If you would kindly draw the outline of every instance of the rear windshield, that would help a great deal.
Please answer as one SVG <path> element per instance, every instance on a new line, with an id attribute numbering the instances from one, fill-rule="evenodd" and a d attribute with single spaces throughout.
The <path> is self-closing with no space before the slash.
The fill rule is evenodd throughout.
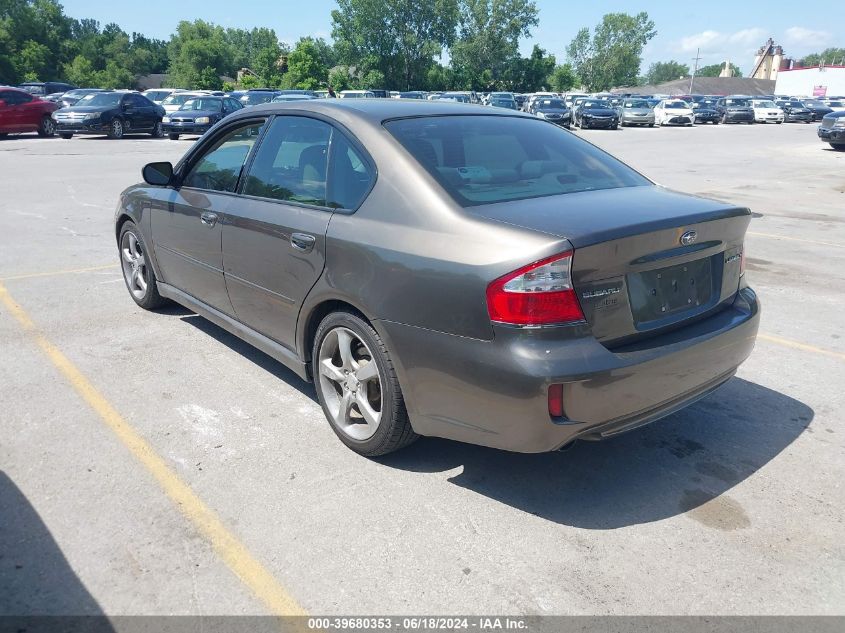
<path id="1" fill-rule="evenodd" d="M 465 207 L 584 191 L 650 185 L 648 180 L 601 150 L 556 126 L 532 118 L 475 115 L 465 116 L 426 117 L 388 121 L 384 126 L 458 203 Z"/>

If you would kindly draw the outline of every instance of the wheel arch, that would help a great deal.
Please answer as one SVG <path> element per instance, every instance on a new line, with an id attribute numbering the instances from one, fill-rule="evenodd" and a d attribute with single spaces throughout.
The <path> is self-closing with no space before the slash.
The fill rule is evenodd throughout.
<path id="1" fill-rule="evenodd" d="M 345 311 L 350 312 L 361 318 L 371 325 L 378 331 L 379 329 L 371 316 L 358 306 L 348 300 L 335 297 L 323 297 L 314 303 L 310 304 L 301 311 L 297 337 L 297 346 L 300 351 L 300 357 L 308 366 L 309 377 L 312 351 L 317 330 L 323 319 L 328 315 L 334 312 Z"/>

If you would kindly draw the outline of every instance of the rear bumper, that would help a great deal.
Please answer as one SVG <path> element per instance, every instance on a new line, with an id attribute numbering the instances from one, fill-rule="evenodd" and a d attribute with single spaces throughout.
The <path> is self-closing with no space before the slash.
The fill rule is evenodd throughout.
<path id="1" fill-rule="evenodd" d="M 573 328 L 569 340 L 562 340 L 559 329 L 522 330 L 497 327 L 494 341 L 485 341 L 459 337 L 387 321 L 377 322 L 394 355 L 413 428 L 418 433 L 520 452 L 552 451 L 575 439 L 599 439 L 646 424 L 676 411 L 704 396 L 730 378 L 753 349 L 759 322 L 759 305 L 755 293 L 747 287 L 739 292 L 732 306 L 711 317 L 649 341 L 645 347 L 610 351 L 591 336 L 587 328 Z M 548 386 L 562 382 L 565 418 L 550 418 L 548 411 Z"/>

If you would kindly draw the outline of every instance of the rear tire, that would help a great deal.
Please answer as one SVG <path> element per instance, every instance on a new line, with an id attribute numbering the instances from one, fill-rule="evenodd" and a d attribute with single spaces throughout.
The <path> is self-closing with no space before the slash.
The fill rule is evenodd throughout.
<path id="1" fill-rule="evenodd" d="M 158 293 L 156 277 L 149 262 L 149 251 L 137 226 L 131 221 L 126 221 L 121 228 L 119 242 L 119 257 L 125 283 L 130 295 L 137 305 L 147 310 L 155 310 L 168 302 Z"/>
<path id="2" fill-rule="evenodd" d="M 180 136 L 178 133 L 169 133 L 168 136 L 170 140 L 178 140 Z"/>
<path id="3" fill-rule="evenodd" d="M 317 329 L 312 354 L 312 371 L 318 399 L 330 425 L 338 437 L 345 445 L 361 455 L 369 457 L 382 455 L 401 449 L 418 439 L 410 424 L 402 393 L 390 354 L 376 330 L 356 313 L 342 311 L 332 313 L 325 317 Z"/>
<path id="4" fill-rule="evenodd" d="M 829 143 L 832 148 L 836 151 L 845 151 L 845 144 L 839 144 Z"/>
<path id="5" fill-rule="evenodd" d="M 37 131 L 38 136 L 43 137 L 54 137 L 56 130 L 56 125 L 52 118 L 49 115 L 42 117 L 42 118 Z"/>

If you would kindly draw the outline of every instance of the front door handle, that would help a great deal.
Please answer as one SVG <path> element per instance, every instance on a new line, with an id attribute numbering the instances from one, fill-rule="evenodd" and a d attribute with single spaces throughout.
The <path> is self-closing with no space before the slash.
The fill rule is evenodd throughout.
<path id="1" fill-rule="evenodd" d="M 218 219 L 218 215 L 214 213 L 210 212 L 203 212 L 200 217 L 202 223 L 207 226 L 212 228 L 217 223 Z"/>
<path id="2" fill-rule="evenodd" d="M 294 233 L 291 235 L 290 242 L 291 246 L 295 249 L 304 252 L 310 252 L 313 248 L 317 239 L 312 235 L 301 233 Z"/>

